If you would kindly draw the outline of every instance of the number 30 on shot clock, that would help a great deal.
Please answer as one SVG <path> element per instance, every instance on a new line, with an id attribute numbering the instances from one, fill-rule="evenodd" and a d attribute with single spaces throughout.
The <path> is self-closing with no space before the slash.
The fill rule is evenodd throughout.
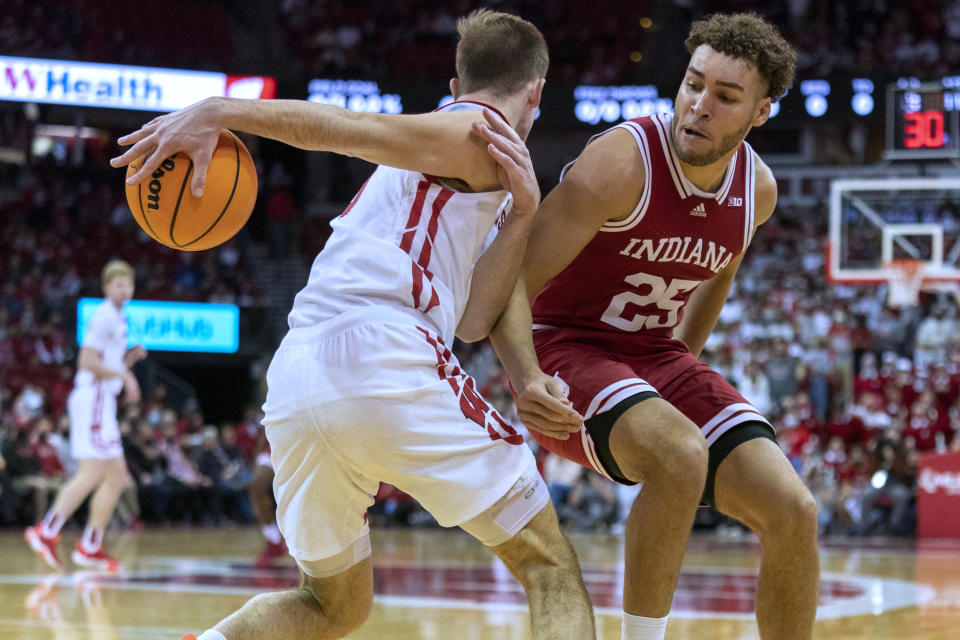
<path id="1" fill-rule="evenodd" d="M 908 88 L 892 85 L 888 88 L 887 101 L 887 141 L 885 158 L 895 160 L 910 160 L 960 158 L 960 109 L 960 91 L 948 88 L 939 83 L 926 83 Z"/>

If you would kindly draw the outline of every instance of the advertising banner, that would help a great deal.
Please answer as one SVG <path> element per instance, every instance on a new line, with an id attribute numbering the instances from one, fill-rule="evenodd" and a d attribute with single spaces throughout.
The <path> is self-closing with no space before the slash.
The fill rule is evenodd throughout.
<path id="1" fill-rule="evenodd" d="M 128 322 L 128 342 L 130 346 L 141 345 L 148 350 L 235 353 L 239 345 L 239 310 L 237 305 L 139 300 L 132 300 L 125 305 L 123 310 Z M 78 303 L 77 342 L 81 344 L 85 332 L 94 312 L 103 299 L 81 298 Z"/>
<path id="2" fill-rule="evenodd" d="M 933 454 L 921 456 L 919 463 L 917 486 L 917 538 L 960 538 L 960 451 L 942 454 Z"/>
<path id="3" fill-rule="evenodd" d="M 0 100 L 164 112 L 174 111 L 211 96 L 268 99 L 276 96 L 276 80 L 267 76 L 240 76 L 211 72 L 43 59 L 0 56 Z"/>

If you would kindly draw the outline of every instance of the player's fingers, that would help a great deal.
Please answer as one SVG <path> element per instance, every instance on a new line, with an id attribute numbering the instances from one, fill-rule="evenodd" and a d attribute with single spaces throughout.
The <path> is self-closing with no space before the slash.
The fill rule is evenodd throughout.
<path id="1" fill-rule="evenodd" d="M 151 139 L 145 139 L 136 143 L 122 154 L 110 160 L 110 165 L 114 167 L 121 167 L 130 164 L 130 163 L 152 151 L 154 146 L 154 141 Z"/>
<path id="2" fill-rule="evenodd" d="M 203 193 L 207 172 L 212 156 L 213 149 L 208 151 L 204 150 L 192 157 L 194 163 L 193 172 L 193 176 L 191 182 L 191 191 L 195 197 L 201 197 Z"/>
<path id="3" fill-rule="evenodd" d="M 583 420 L 582 416 L 577 412 L 567 403 L 548 396 L 539 396 L 527 405 L 530 411 L 536 411 L 544 417 L 554 421 L 573 424 L 580 424 Z"/>
<path id="4" fill-rule="evenodd" d="M 117 143 L 123 146 L 136 143 L 151 135 L 154 131 L 155 127 L 145 125 L 139 129 L 123 136 L 117 139 Z"/>
<path id="5" fill-rule="evenodd" d="M 519 147 L 502 136 L 496 134 L 489 142 L 499 150 L 513 159 L 517 166 L 529 171 L 533 173 L 532 168 L 532 164 L 526 149 L 523 145 Z"/>
<path id="6" fill-rule="evenodd" d="M 540 420 L 534 417 L 519 415 L 518 416 L 529 431 L 533 431 L 558 440 L 567 440 L 571 435 L 570 431 L 562 429 L 556 429 L 551 423 Z"/>
<path id="7" fill-rule="evenodd" d="M 521 167 L 512 156 L 506 153 L 493 144 L 488 144 L 488 151 L 498 163 L 512 175 L 510 176 L 520 176 L 524 170 Z"/>
<path id="8" fill-rule="evenodd" d="M 561 405 L 547 405 L 534 402 L 525 402 L 523 406 L 518 408 L 518 414 L 526 415 L 539 422 L 549 424 L 553 430 L 572 431 L 578 430 L 584 421 L 580 415 L 568 407 Z"/>
<path id="9" fill-rule="evenodd" d="M 529 153 L 525 145 L 519 140 L 515 141 L 504 135 L 492 129 L 487 125 L 478 121 L 473 124 L 474 131 L 484 139 L 495 146 L 503 152 L 511 156 L 518 165 L 526 166 L 530 165 Z"/>
<path id="10" fill-rule="evenodd" d="M 148 178 L 159 166 L 167 156 L 158 148 L 152 152 L 145 158 L 143 166 L 135 173 L 126 180 L 126 184 L 130 185 L 137 184 Z"/>
<path id="11" fill-rule="evenodd" d="M 493 130 L 503 135 L 512 141 L 516 143 L 522 144 L 522 141 L 516 131 L 503 119 L 495 114 L 490 110 L 485 108 L 483 111 L 484 118 Z"/>

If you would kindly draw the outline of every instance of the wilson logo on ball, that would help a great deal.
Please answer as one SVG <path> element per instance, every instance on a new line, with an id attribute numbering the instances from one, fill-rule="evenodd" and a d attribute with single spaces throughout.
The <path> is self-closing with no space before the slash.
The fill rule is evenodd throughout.
<path id="1" fill-rule="evenodd" d="M 171 171 L 175 169 L 175 161 L 171 158 L 167 158 L 161 163 L 161 167 L 156 170 L 152 175 L 152 180 L 148 183 L 147 209 L 159 209 L 159 196 L 162 188 L 162 184 L 159 179 L 165 174 L 165 171 Z"/>
<path id="2" fill-rule="evenodd" d="M 257 177 L 252 158 L 243 143 L 231 132 L 224 130 L 221 134 L 208 167 L 203 194 L 200 198 L 193 197 L 190 185 L 193 176 L 194 164 L 182 152 L 166 158 L 147 180 L 126 187 L 127 200 L 136 221 L 151 238 L 171 248 L 190 251 L 204 250 L 219 245 L 233 237 L 247 221 L 255 203 L 257 191 Z M 127 176 L 133 175 L 142 166 L 143 158 L 128 166 Z"/>

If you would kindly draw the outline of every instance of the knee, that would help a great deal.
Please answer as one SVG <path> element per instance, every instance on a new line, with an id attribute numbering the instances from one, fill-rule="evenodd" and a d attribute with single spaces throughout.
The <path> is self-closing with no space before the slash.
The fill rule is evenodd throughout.
<path id="1" fill-rule="evenodd" d="M 767 537 L 788 538 L 794 541 L 816 539 L 818 528 L 818 507 L 814 498 L 808 489 L 798 482 L 784 497 L 778 500 L 761 519 L 760 526 L 757 532 L 762 538 Z"/>
<path id="2" fill-rule="evenodd" d="M 552 506 L 548 504 L 534 519 L 511 539 L 493 549 L 522 585 L 527 593 L 548 592 L 553 589 L 566 591 L 567 587 L 582 585 L 582 581 L 578 559 L 574 550 L 565 536 L 561 533 L 555 512 Z"/>
<path id="3" fill-rule="evenodd" d="M 674 424 L 664 424 L 663 428 L 668 437 L 658 438 L 656 442 L 645 442 L 642 434 L 636 437 L 631 448 L 631 452 L 624 456 L 625 464 L 621 465 L 621 469 L 628 479 L 658 487 L 658 491 L 665 490 L 678 493 L 689 493 L 699 499 L 705 482 L 708 468 L 709 452 L 705 439 L 697 427 L 685 419 Z"/>

